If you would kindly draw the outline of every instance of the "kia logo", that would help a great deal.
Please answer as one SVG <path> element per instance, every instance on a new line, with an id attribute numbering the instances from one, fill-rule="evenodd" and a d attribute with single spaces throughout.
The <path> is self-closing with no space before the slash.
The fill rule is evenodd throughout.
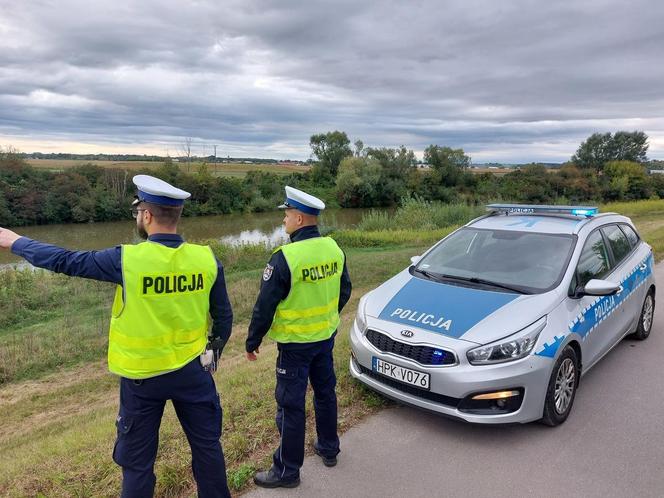
<path id="1" fill-rule="evenodd" d="M 401 333 L 401 335 L 405 337 L 410 338 L 414 336 L 414 334 L 412 331 L 408 330 L 402 330 Z"/>

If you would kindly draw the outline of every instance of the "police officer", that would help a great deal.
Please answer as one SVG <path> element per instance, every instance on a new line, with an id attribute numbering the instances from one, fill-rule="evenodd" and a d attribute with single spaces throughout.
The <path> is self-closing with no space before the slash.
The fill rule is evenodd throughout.
<path id="1" fill-rule="evenodd" d="M 305 431 L 305 395 L 309 379 L 313 388 L 317 438 L 313 448 L 327 466 L 336 466 L 339 449 L 339 440 L 337 432 L 337 403 L 335 391 L 336 380 L 333 362 L 334 339 L 339 322 L 339 314 L 350 297 L 351 285 L 344 254 L 333 239 L 321 236 L 317 227 L 317 216 L 326 207 L 320 199 L 294 188 L 286 186 L 286 203 L 278 207 L 285 209 L 284 226 L 292 242 L 275 250 L 263 273 L 260 292 L 254 308 L 246 344 L 247 360 L 255 361 L 262 339 L 266 334 L 278 343 L 275 396 L 277 404 L 276 424 L 281 436 L 280 444 L 273 456 L 273 465 L 268 471 L 258 472 L 254 477 L 254 482 L 261 487 L 296 487 L 300 484 L 299 470 L 303 463 Z"/>
<path id="2" fill-rule="evenodd" d="M 159 428 L 166 400 L 171 400 L 191 447 L 193 472 L 200 497 L 229 497 L 221 439 L 222 410 L 212 374 L 232 328 L 232 313 L 225 285 L 223 269 L 208 247 L 186 243 L 176 231 L 184 201 L 190 194 L 154 177 L 139 174 L 132 179 L 139 191 L 132 208 L 139 234 L 148 241 L 135 245 L 124 245 L 100 251 L 71 251 L 23 237 L 0 227 L 0 247 L 8 248 L 35 266 L 70 275 L 117 283 L 117 287 L 110 325 L 108 356 L 109 370 L 120 376 L 120 410 L 116 421 L 117 437 L 113 453 L 114 460 L 123 470 L 122 497 L 152 497 L 156 480 L 153 469 L 158 447 Z M 212 325 L 209 338 L 210 316 Z"/>

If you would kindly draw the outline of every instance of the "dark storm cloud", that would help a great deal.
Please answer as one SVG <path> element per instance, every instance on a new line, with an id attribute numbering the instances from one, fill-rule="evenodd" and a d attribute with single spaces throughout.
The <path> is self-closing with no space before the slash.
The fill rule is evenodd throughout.
<path id="1" fill-rule="evenodd" d="M 566 2 L 517 1 L 311 2 L 247 0 L 239 1 L 36 1 L 0 1 L 0 141 L 54 139 L 70 142 L 164 145 L 192 136 L 199 143 L 228 144 L 227 150 L 246 150 L 258 156 L 307 158 L 310 134 L 339 128 L 373 146 L 404 145 L 420 151 L 430 143 L 462 147 L 480 160 L 565 160 L 580 141 L 594 131 L 641 128 L 651 136 L 651 156 L 664 155 L 663 76 L 664 4 L 647 0 Z"/>

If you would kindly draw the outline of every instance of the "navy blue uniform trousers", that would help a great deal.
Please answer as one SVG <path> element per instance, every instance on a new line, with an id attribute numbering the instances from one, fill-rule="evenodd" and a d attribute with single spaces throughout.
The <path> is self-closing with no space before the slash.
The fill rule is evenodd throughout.
<path id="1" fill-rule="evenodd" d="M 305 397 L 308 383 L 310 379 L 314 394 L 314 403 L 317 437 L 317 446 L 320 452 L 327 457 L 335 457 L 339 452 L 339 440 L 337 432 L 337 402 L 335 390 L 336 382 L 333 359 L 334 336 L 329 339 L 315 343 L 303 344 L 278 344 L 279 351 L 276 367 L 276 383 L 275 396 L 278 407 L 276 418 L 276 424 L 281 436 L 280 445 L 273 455 L 273 471 L 284 481 L 290 481 L 299 477 L 299 471 L 304 459 L 305 429 Z"/>
<path id="2" fill-rule="evenodd" d="M 120 390 L 120 410 L 116 421 L 117 439 L 113 453 L 113 459 L 123 470 L 122 498 L 135 498 L 152 497 L 156 480 L 153 469 L 157 452 L 161 419 L 166 401 L 170 399 L 191 447 L 193 472 L 198 488 L 198 497 L 231 497 L 227 485 L 225 464 L 220 439 L 221 435 L 222 411 L 218 394 L 211 373 L 204 370 L 198 357 L 179 370 L 155 377 L 142 380 L 121 379 Z"/>

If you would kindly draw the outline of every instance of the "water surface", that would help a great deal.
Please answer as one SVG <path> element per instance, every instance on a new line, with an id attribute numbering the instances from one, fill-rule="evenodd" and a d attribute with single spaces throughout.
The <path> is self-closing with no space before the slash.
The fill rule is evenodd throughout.
<path id="1" fill-rule="evenodd" d="M 255 243 L 264 243 L 275 247 L 288 239 L 282 225 L 283 211 L 275 211 L 261 213 L 221 215 L 183 218 L 180 223 L 180 232 L 186 240 L 195 241 L 209 239 L 217 239 L 230 244 Z M 135 229 L 135 220 L 126 220 L 114 222 L 75 224 L 45 225 L 22 227 L 14 229 L 18 234 L 71 249 L 89 250 L 106 248 L 125 243 L 139 242 Z M 324 211 L 320 218 L 321 225 L 342 228 L 352 227 L 360 221 L 367 209 L 337 209 Z M 0 264 L 17 263 L 23 260 L 6 251 L 0 251 Z"/>

